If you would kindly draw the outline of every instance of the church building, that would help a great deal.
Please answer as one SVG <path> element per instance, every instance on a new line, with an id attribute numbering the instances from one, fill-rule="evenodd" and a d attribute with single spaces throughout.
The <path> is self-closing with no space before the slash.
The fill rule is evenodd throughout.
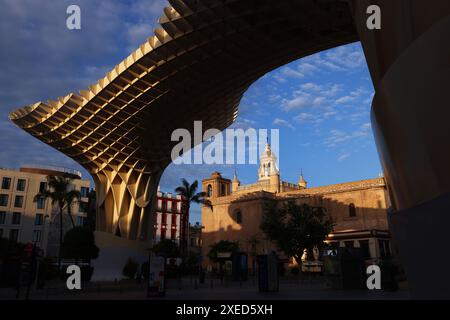
<path id="1" fill-rule="evenodd" d="M 304 203 L 314 206 L 324 207 L 335 223 L 334 232 L 328 236 L 327 242 L 333 246 L 348 247 L 360 247 L 366 260 L 376 263 L 380 259 L 391 255 L 391 249 L 387 218 L 387 211 L 390 206 L 389 196 L 384 177 L 372 179 L 311 188 L 301 173 L 298 183 L 290 183 L 281 180 L 276 156 L 272 151 L 268 143 L 260 159 L 260 167 L 258 171 L 258 182 L 248 185 L 241 185 L 236 173 L 232 180 L 223 177 L 219 172 L 214 172 L 209 178 L 202 180 L 202 186 L 213 206 L 213 210 L 207 207 L 202 207 L 203 242 L 202 251 L 204 267 L 211 269 L 214 265 L 207 257 L 210 246 L 222 240 L 238 242 L 240 251 L 248 254 L 249 266 L 254 265 L 252 260 L 256 254 L 262 254 L 277 250 L 260 229 L 265 203 L 273 200 L 281 202 L 294 199 L 298 204 Z"/>

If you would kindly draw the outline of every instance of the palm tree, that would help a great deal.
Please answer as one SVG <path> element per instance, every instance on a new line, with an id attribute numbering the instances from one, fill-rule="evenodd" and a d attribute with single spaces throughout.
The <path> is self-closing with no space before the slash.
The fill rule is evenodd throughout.
<path id="1" fill-rule="evenodd" d="M 51 199 L 52 206 L 57 205 L 59 212 L 60 231 L 59 238 L 59 252 L 58 263 L 61 268 L 61 254 L 63 239 L 63 213 L 66 208 L 71 221 L 72 227 L 76 227 L 71 213 L 71 208 L 74 203 L 80 201 L 81 195 L 78 190 L 70 190 L 70 187 L 72 184 L 73 179 L 65 177 L 57 176 L 50 176 L 47 178 L 48 182 L 47 190 L 43 190 L 34 197 L 34 201 L 36 202 L 40 199 Z"/>
<path id="2" fill-rule="evenodd" d="M 197 192 L 198 186 L 198 180 L 194 181 L 191 185 L 186 179 L 181 179 L 182 185 L 176 188 L 175 191 L 178 195 L 180 195 L 186 199 L 186 211 L 183 216 L 182 225 L 182 243 L 181 247 L 183 253 L 187 253 L 187 241 L 186 237 L 189 235 L 186 232 L 188 228 L 189 222 L 189 215 L 190 207 L 191 203 L 195 203 L 204 205 L 212 209 L 212 205 L 210 201 L 206 199 L 208 193 L 204 192 Z"/>

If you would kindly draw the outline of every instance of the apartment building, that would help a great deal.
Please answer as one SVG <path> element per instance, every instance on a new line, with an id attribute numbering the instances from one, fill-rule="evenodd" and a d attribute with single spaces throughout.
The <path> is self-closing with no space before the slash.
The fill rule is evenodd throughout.
<path id="1" fill-rule="evenodd" d="M 88 196 L 90 189 L 90 181 L 82 179 L 81 173 L 73 170 L 53 167 L 43 167 L 26 166 L 18 170 L 12 169 L 4 169 L 0 168 L 0 238 L 7 238 L 22 243 L 30 243 L 37 244 L 46 254 L 53 255 L 58 254 L 59 242 L 54 240 L 59 231 L 58 207 L 52 205 L 50 199 L 39 199 L 36 203 L 33 198 L 40 192 L 47 189 L 47 180 L 48 176 L 65 176 L 73 179 L 73 188 L 80 191 L 82 196 L 81 201 L 73 204 L 71 208 L 71 212 L 77 225 L 83 225 L 86 217 Z M 68 214 L 65 214 L 63 226 L 65 231 L 71 226 L 67 227 Z"/>
<path id="2" fill-rule="evenodd" d="M 169 193 L 164 193 L 158 190 L 157 199 L 157 207 L 154 219 L 153 232 L 153 238 L 156 244 L 157 243 L 164 239 L 168 239 L 174 241 L 178 244 L 181 245 L 186 242 L 188 222 L 185 210 L 187 205 L 186 199 L 182 196 Z"/>

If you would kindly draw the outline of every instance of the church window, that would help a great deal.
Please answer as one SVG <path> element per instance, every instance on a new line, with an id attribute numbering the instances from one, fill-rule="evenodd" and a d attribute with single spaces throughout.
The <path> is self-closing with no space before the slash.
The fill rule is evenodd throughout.
<path id="1" fill-rule="evenodd" d="M 242 224 L 242 213 L 239 211 L 238 210 L 235 214 L 236 223 L 241 224 Z"/>
<path id="2" fill-rule="evenodd" d="M 356 208 L 354 204 L 352 202 L 349 206 L 349 217 L 355 217 L 357 216 L 356 212 Z"/>
<path id="3" fill-rule="evenodd" d="M 225 184 L 221 184 L 221 196 L 225 196 L 226 194 L 226 185 Z"/>
<path id="4" fill-rule="evenodd" d="M 207 190 L 207 196 L 210 197 L 212 196 L 212 186 L 210 185 L 208 185 Z"/>

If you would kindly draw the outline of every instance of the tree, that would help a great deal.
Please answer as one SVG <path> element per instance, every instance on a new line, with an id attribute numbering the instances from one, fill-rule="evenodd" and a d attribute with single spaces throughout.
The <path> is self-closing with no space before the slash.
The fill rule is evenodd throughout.
<path id="1" fill-rule="evenodd" d="M 85 227 L 75 227 L 67 232 L 64 237 L 64 240 L 62 248 L 62 256 L 65 258 L 78 260 L 80 259 L 85 260 L 89 260 L 98 258 L 99 252 L 99 248 L 96 246 L 95 241 L 94 233 L 89 228 Z"/>
<path id="2" fill-rule="evenodd" d="M 224 258 L 219 257 L 219 253 L 230 253 L 231 255 L 239 251 L 239 244 L 236 242 L 232 242 L 224 240 L 222 240 L 210 246 L 210 250 L 208 254 L 208 257 L 211 261 L 219 263 L 222 268 L 222 266 L 224 262 Z"/>
<path id="3" fill-rule="evenodd" d="M 178 245 L 173 241 L 166 239 L 164 239 L 160 241 L 160 242 L 153 246 L 153 251 L 156 255 L 163 256 L 167 258 L 171 258 L 178 257 L 180 254 Z"/>
<path id="4" fill-rule="evenodd" d="M 182 223 L 182 237 L 181 235 L 182 243 L 181 247 L 183 255 L 187 253 L 187 241 L 189 221 L 189 215 L 190 207 L 191 203 L 195 203 L 204 205 L 212 209 L 212 205 L 210 201 L 206 199 L 208 193 L 202 192 L 197 193 L 198 183 L 197 179 L 192 185 L 185 179 L 181 179 L 182 185 L 176 188 L 175 191 L 177 194 L 183 196 L 186 200 L 186 211 L 183 216 Z"/>
<path id="5" fill-rule="evenodd" d="M 332 232 L 334 225 L 333 221 L 327 216 L 325 208 L 309 206 L 308 204 L 298 205 L 293 201 L 288 201 L 279 208 L 275 202 L 268 203 L 264 210 L 263 219 L 260 227 L 270 241 L 274 242 L 280 250 L 290 257 L 294 257 L 298 264 L 301 265 L 304 251 L 306 249 L 308 253 L 308 257 L 312 257 L 312 249 L 316 246 L 321 248 L 328 234 Z"/>
<path id="6" fill-rule="evenodd" d="M 80 201 L 81 195 L 79 191 L 77 190 L 70 189 L 73 179 L 67 177 L 55 176 L 48 176 L 48 188 L 39 193 L 33 198 L 36 203 L 40 199 L 46 199 L 50 198 L 53 206 L 57 205 L 59 212 L 60 231 L 59 240 L 59 251 L 58 264 L 61 268 L 61 254 L 63 239 L 63 213 L 66 208 L 73 227 L 75 227 L 75 223 L 71 214 L 71 207 L 75 201 Z"/>

